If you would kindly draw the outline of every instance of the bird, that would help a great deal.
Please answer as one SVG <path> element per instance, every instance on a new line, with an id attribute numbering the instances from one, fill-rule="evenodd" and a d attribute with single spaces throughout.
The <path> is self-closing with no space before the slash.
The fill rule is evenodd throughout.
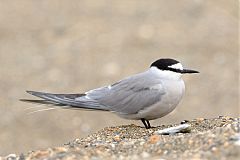
<path id="1" fill-rule="evenodd" d="M 84 93 L 72 94 L 60 94 L 32 91 L 25 91 L 28 93 L 41 99 L 21 99 L 21 101 L 42 104 L 49 104 L 64 108 L 93 110 L 108 111 L 112 112 L 125 119 L 137 120 L 141 120 L 146 129 L 151 128 L 150 120 L 154 120 L 162 117 L 173 111 L 179 103 L 183 96 L 185 91 L 185 85 L 181 75 L 188 74 L 199 73 L 199 71 L 184 68 L 180 62 L 171 58 L 160 58 L 152 63 L 146 71 L 127 77 L 110 85 L 90 90 Z"/>

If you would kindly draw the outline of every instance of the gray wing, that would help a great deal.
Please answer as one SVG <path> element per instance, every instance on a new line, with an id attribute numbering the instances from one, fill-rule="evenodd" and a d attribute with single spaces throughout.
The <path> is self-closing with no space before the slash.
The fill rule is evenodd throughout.
<path id="1" fill-rule="evenodd" d="M 27 91 L 28 93 L 43 99 L 44 100 L 28 100 L 24 99 L 21 101 L 29 102 L 45 104 L 52 104 L 58 106 L 69 106 L 75 108 L 102 110 L 116 112 L 120 114 L 132 114 L 136 113 L 145 108 L 156 103 L 160 100 L 162 95 L 165 94 L 164 88 L 162 87 L 161 80 L 148 72 L 144 72 L 122 80 L 110 86 L 104 87 L 89 91 L 84 94 L 57 94 L 40 92 L 32 91 Z"/>
<path id="2" fill-rule="evenodd" d="M 162 95 L 165 94 L 164 88 L 162 87 L 161 80 L 148 72 L 144 72 L 122 80 L 110 86 L 97 89 L 93 90 L 90 91 L 85 93 L 89 99 L 93 99 L 105 106 L 109 107 L 109 110 L 115 112 L 122 114 L 132 114 L 137 113 L 145 108 L 156 103 L 160 100 Z"/>

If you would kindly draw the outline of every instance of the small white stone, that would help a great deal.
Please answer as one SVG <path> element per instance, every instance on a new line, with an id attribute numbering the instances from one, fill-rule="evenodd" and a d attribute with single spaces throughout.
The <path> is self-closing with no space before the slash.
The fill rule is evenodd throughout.
<path id="1" fill-rule="evenodd" d="M 6 159 L 7 160 L 14 160 L 18 157 L 17 156 L 16 154 L 10 154 L 5 157 Z"/>
<path id="2" fill-rule="evenodd" d="M 190 124 L 181 124 L 181 125 L 173 127 L 167 128 L 160 130 L 158 130 L 154 133 L 157 134 L 161 134 L 159 135 L 168 134 L 173 134 L 181 132 L 186 132 L 184 131 L 190 130 L 190 126 L 191 128 Z"/>
<path id="3" fill-rule="evenodd" d="M 150 154 L 146 152 L 144 152 L 141 154 L 142 158 L 149 158 L 150 156 Z"/>
<path id="4" fill-rule="evenodd" d="M 111 144 L 111 146 L 114 150 L 115 147 L 115 144 Z"/>
<path id="5" fill-rule="evenodd" d="M 144 145 L 146 143 L 143 141 L 139 143 L 141 144 L 139 145 Z"/>

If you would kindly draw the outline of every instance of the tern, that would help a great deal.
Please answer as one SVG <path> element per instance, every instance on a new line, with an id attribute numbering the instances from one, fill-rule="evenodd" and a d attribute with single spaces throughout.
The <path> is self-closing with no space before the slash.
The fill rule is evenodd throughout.
<path id="1" fill-rule="evenodd" d="M 42 99 L 36 100 L 26 99 L 22 99 L 22 101 L 44 104 L 49 104 L 64 108 L 69 108 L 93 110 L 110 111 L 125 119 L 137 120 L 141 120 L 144 125 L 147 129 L 151 128 L 150 122 L 148 121 L 160 118 L 168 114 L 176 108 L 183 96 L 185 91 L 185 85 L 181 75 L 186 74 L 199 73 L 198 71 L 184 68 L 180 62 L 174 59 L 168 58 L 163 58 L 155 61 L 151 64 L 149 69 L 143 72 L 125 78 L 113 84 L 88 91 L 84 93 L 76 94 L 58 94 L 41 92 L 31 91 L 25 91 L 28 93 Z"/>

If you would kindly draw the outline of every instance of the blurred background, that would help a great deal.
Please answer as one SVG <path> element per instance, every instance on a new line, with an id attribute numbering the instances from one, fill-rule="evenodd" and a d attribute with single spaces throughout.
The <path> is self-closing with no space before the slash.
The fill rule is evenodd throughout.
<path id="1" fill-rule="evenodd" d="M 186 94 L 176 110 L 167 116 L 152 122 L 153 126 L 172 123 L 178 123 L 183 120 L 202 117 L 207 118 L 216 117 L 220 115 L 239 116 L 239 87 L 238 20 L 238 0 L 173 0 L 169 1 L 163 0 L 153 0 L 149 1 L 137 0 L 79 0 L 64 1 L 60 0 L 42 1 L 29 0 L 13 1 L 0 1 L 0 132 L 0 155 L 25 152 L 38 149 L 62 145 L 71 140 L 84 137 L 105 127 L 127 124 L 143 125 L 137 121 L 124 120 L 111 113 L 76 110 L 54 110 L 28 114 L 28 113 L 45 107 L 34 104 L 29 104 L 18 101 L 22 98 L 33 98 L 24 91 L 29 90 L 44 91 L 56 93 L 81 93 L 91 89 L 113 83 L 127 76 L 146 70 L 153 61 L 159 58 L 166 57 L 174 58 L 180 61 L 187 67 L 201 71 L 199 75 L 187 75 L 183 77 L 186 83 Z"/>

